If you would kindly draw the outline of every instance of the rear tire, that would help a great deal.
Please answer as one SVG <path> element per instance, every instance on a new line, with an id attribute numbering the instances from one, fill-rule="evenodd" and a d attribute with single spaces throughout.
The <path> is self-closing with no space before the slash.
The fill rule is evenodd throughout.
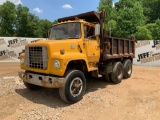
<path id="1" fill-rule="evenodd" d="M 131 77 L 132 71 L 132 63 L 130 59 L 128 59 L 123 62 L 124 70 L 124 78 L 128 78 Z"/>
<path id="2" fill-rule="evenodd" d="M 86 86 L 86 79 L 83 73 L 84 72 L 82 72 L 78 70 L 71 70 L 66 73 L 66 78 L 65 76 L 66 81 L 65 86 L 63 88 L 59 88 L 59 94 L 62 99 L 63 100 L 68 103 L 75 103 L 81 100 L 82 99 L 84 94 L 85 94 Z"/>
<path id="3" fill-rule="evenodd" d="M 121 82 L 123 78 L 124 71 L 123 68 L 123 64 L 120 62 L 115 62 L 113 65 L 113 70 L 111 74 L 111 78 L 113 83 L 117 83 L 116 84 Z"/>
<path id="4" fill-rule="evenodd" d="M 35 85 L 25 82 L 25 80 L 24 82 L 23 80 L 24 85 L 30 90 L 37 90 L 43 87 Z"/>

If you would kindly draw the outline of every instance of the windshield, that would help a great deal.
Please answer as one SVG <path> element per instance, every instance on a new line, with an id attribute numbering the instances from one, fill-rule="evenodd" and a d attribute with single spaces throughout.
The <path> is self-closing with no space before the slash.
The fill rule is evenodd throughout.
<path id="1" fill-rule="evenodd" d="M 81 30 L 80 23 L 76 22 L 72 22 L 74 23 L 66 23 L 57 25 L 52 27 L 50 33 L 49 39 L 52 40 L 68 39 L 76 39 L 81 37 Z"/>

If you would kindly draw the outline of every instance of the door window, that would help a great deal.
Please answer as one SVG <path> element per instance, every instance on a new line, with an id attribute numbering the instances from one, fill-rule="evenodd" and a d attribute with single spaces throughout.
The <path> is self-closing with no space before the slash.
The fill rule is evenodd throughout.
<path id="1" fill-rule="evenodd" d="M 95 29 L 94 28 L 94 27 L 89 26 L 85 25 L 84 28 L 84 37 L 85 39 L 96 40 L 96 38 L 94 34 Z"/>

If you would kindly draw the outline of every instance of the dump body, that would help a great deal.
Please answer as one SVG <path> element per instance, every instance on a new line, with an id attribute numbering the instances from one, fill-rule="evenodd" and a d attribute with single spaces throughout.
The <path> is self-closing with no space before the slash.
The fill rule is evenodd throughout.
<path id="1" fill-rule="evenodd" d="M 134 36 L 132 39 L 119 38 L 113 37 L 108 37 L 104 38 L 104 49 L 102 55 L 104 57 L 101 57 L 105 60 L 111 59 L 122 58 L 129 58 L 127 57 L 134 58 L 135 56 L 135 40 Z"/>

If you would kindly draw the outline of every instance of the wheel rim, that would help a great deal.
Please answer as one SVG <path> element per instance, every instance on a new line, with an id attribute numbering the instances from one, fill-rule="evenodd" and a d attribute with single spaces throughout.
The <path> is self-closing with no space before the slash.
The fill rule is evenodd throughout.
<path id="1" fill-rule="evenodd" d="M 81 78 L 79 77 L 77 77 L 73 79 L 70 85 L 70 92 L 73 97 L 76 97 L 81 94 L 83 86 L 83 83 Z"/>
<path id="2" fill-rule="evenodd" d="M 122 77 L 122 69 L 123 71 L 122 67 L 118 67 L 117 72 L 118 78 L 121 79 Z"/>
<path id="3" fill-rule="evenodd" d="M 127 73 L 130 74 L 131 74 L 132 70 L 131 68 L 131 64 L 128 64 L 127 67 L 127 71 L 128 69 Z"/>

